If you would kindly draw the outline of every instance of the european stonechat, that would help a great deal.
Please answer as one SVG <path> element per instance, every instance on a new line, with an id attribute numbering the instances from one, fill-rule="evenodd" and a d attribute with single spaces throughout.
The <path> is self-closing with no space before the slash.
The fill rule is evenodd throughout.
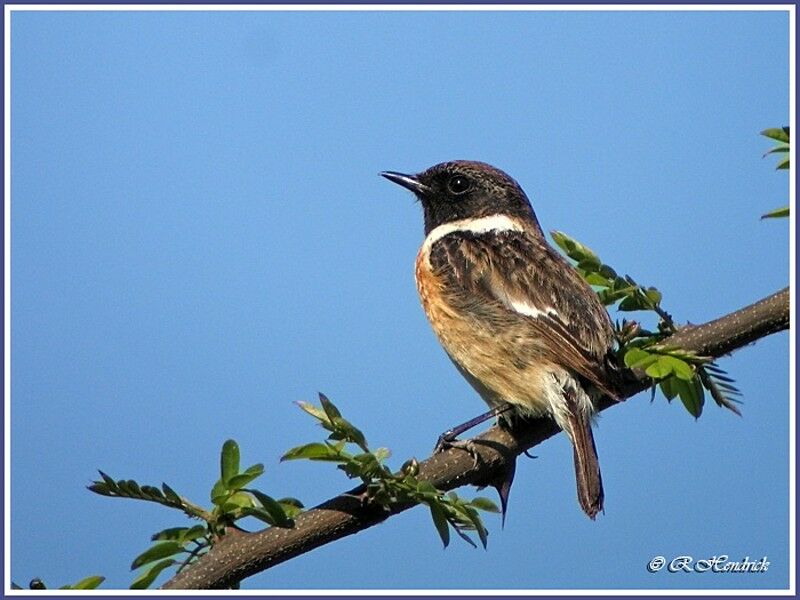
<path id="1" fill-rule="evenodd" d="M 572 441 L 579 503 L 592 520 L 603 508 L 604 491 L 591 425 L 596 410 L 593 399 L 603 396 L 615 397 L 611 353 L 614 336 L 610 317 L 589 284 L 547 242 L 527 196 L 517 182 L 501 170 L 481 162 L 457 161 L 438 164 L 414 176 L 388 171 L 380 175 L 414 192 L 423 206 L 425 239 L 416 257 L 416 282 L 423 308 L 441 344 L 458 369 L 493 410 L 486 415 L 500 415 L 509 408 L 520 417 L 549 415 Z"/>

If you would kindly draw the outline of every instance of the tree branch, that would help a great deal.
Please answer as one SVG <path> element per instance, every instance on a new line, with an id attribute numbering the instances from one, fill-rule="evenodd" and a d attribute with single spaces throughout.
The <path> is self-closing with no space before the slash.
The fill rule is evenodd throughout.
<path id="1" fill-rule="evenodd" d="M 190 589 L 225 588 L 245 578 L 325 544 L 358 532 L 412 507 L 412 504 L 396 505 L 388 509 L 363 504 L 357 496 L 363 489 L 357 488 L 329 500 L 299 515 L 292 529 L 273 527 L 254 533 L 248 533 L 232 530 L 195 564 L 175 576 L 164 585 L 164 589 Z M 519 454 L 560 432 L 552 420 L 544 418 L 533 421 L 523 430 L 512 432 L 495 426 L 473 439 L 479 458 L 476 465 L 472 457 L 462 450 L 452 449 L 435 455 L 420 463 L 418 479 L 429 481 L 439 489 L 448 490 L 468 484 L 485 484 L 511 465 Z M 788 329 L 790 324 L 789 287 L 779 292 L 723 317 L 698 326 L 688 325 L 669 338 L 669 344 L 706 356 L 719 357 L 773 333 Z M 648 381 L 628 371 L 623 397 L 628 398 L 649 387 Z M 603 410 L 617 404 L 609 401 L 598 407 Z"/>

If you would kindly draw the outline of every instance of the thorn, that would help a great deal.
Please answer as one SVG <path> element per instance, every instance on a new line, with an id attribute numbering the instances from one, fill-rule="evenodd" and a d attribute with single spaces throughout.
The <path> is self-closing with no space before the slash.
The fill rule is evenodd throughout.
<path id="1" fill-rule="evenodd" d="M 502 527 L 504 528 L 508 505 L 508 501 L 515 473 L 516 463 L 515 457 L 509 464 L 508 468 L 503 471 L 491 484 L 497 491 L 500 499 L 502 520 Z"/>

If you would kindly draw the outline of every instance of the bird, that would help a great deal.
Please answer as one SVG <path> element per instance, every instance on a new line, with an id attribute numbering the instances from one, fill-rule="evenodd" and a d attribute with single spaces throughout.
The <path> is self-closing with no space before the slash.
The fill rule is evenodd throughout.
<path id="1" fill-rule="evenodd" d="M 548 416 L 566 433 L 572 444 L 579 506 L 592 520 L 604 509 L 604 491 L 592 426 L 599 397 L 619 398 L 614 382 L 614 329 L 607 311 L 585 279 L 548 243 L 529 200 L 518 182 L 498 168 L 479 161 L 456 160 L 437 164 L 415 175 L 386 170 L 379 175 L 413 192 L 423 208 L 425 238 L 416 256 L 415 277 L 421 303 L 436 336 L 456 368 L 490 407 L 490 411 L 444 434 L 452 442 L 456 435 L 492 416 L 502 416 L 500 425 L 511 423 L 513 417 L 526 418 Z M 506 496 L 498 485 L 505 515 Z"/>

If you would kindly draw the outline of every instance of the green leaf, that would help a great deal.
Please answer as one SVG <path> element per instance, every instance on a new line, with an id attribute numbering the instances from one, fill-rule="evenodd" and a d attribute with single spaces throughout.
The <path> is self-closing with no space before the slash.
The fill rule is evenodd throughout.
<path id="1" fill-rule="evenodd" d="M 155 580 L 162 571 L 172 565 L 176 564 L 177 561 L 170 559 L 166 559 L 154 565 L 137 577 L 131 584 L 130 589 L 147 589 Z"/>
<path id="2" fill-rule="evenodd" d="M 780 142 L 790 143 L 790 127 L 783 127 L 781 128 L 769 128 L 762 131 L 759 133 L 762 135 Z"/>
<path id="3" fill-rule="evenodd" d="M 676 378 L 670 377 L 659 382 L 659 386 L 662 392 L 667 399 L 669 401 L 673 400 L 678 394 L 678 390 L 675 384 Z"/>
<path id="4" fill-rule="evenodd" d="M 374 454 L 368 452 L 353 456 L 353 461 L 359 465 L 360 465 L 359 475 L 361 475 L 368 479 L 378 477 L 382 472 L 382 466 L 374 455 Z"/>
<path id="5" fill-rule="evenodd" d="M 240 452 L 238 444 L 235 440 L 229 439 L 223 445 L 221 453 L 221 480 L 226 483 L 232 477 L 239 474 L 240 462 Z"/>
<path id="6" fill-rule="evenodd" d="M 345 435 L 348 440 L 356 444 L 365 451 L 367 450 L 367 443 L 364 434 L 347 420 L 340 416 L 330 418 L 335 429 Z"/>
<path id="7" fill-rule="evenodd" d="M 604 287 L 609 287 L 611 283 L 608 278 L 601 274 L 596 272 L 586 274 L 584 278 L 589 285 Z"/>
<path id="8" fill-rule="evenodd" d="M 337 418 L 341 418 L 342 416 L 340 412 L 336 407 L 323 393 L 319 393 L 320 402 L 325 413 L 328 418 L 331 422 Z"/>
<path id="9" fill-rule="evenodd" d="M 151 541 L 177 541 L 179 542 L 183 540 L 183 535 L 190 530 L 188 527 L 175 527 L 162 530 L 156 533 L 151 536 Z"/>
<path id="10" fill-rule="evenodd" d="M 329 445 L 324 443 L 315 442 L 293 448 L 287 451 L 280 459 L 281 461 L 301 459 L 319 460 L 340 461 L 344 458 L 341 453 Z"/>
<path id="11" fill-rule="evenodd" d="M 427 481 L 419 481 L 417 485 L 417 493 L 424 499 L 428 500 L 432 499 L 434 500 L 438 500 L 440 492 L 433 484 Z"/>
<path id="12" fill-rule="evenodd" d="M 207 527 L 202 525 L 195 525 L 188 530 L 182 537 L 184 543 L 196 540 L 206 536 L 208 532 Z"/>
<path id="13" fill-rule="evenodd" d="M 645 369 L 658 359 L 658 355 L 654 355 L 646 351 L 639 348 L 632 348 L 627 351 L 624 358 L 624 362 L 627 367 L 632 369 L 636 368 Z"/>
<path id="14" fill-rule="evenodd" d="M 662 299 L 662 294 L 659 290 L 654 287 L 649 287 L 643 292 L 646 296 L 654 306 L 659 305 Z"/>
<path id="15" fill-rule="evenodd" d="M 557 246 L 563 250 L 568 255 L 572 250 L 575 246 L 574 241 L 566 234 L 559 231 L 555 230 L 550 232 L 551 237 Z"/>
<path id="16" fill-rule="evenodd" d="M 368 475 L 363 477 L 362 476 L 364 471 L 363 464 L 353 460 L 350 460 L 341 464 L 337 468 L 345 472 L 349 478 L 354 478 L 361 477 L 364 479 L 369 479 Z"/>
<path id="17" fill-rule="evenodd" d="M 698 355 L 692 351 L 688 351 L 678 347 L 656 344 L 651 347 L 652 352 L 664 355 L 669 355 L 684 361 L 690 364 L 701 364 L 706 363 L 711 359 L 708 357 Z"/>
<path id="18" fill-rule="evenodd" d="M 96 589 L 104 580 L 105 582 L 105 577 L 96 575 L 87 577 L 72 585 L 70 589 Z"/>
<path id="19" fill-rule="evenodd" d="M 491 500 L 487 498 L 483 497 L 475 497 L 470 503 L 470 505 L 476 508 L 484 511 L 496 513 L 500 513 L 500 510 L 496 504 Z"/>
<path id="20" fill-rule="evenodd" d="M 709 362 L 702 367 L 707 371 L 711 372 L 716 379 L 720 379 L 724 381 L 730 382 L 734 382 L 735 380 L 725 375 L 727 372 L 714 362 Z"/>
<path id="21" fill-rule="evenodd" d="M 109 489 L 108 485 L 102 482 L 95 482 L 87 486 L 86 486 L 88 490 L 94 493 L 105 496 L 109 496 L 114 497 L 116 494 Z"/>
<path id="22" fill-rule="evenodd" d="M 646 374 L 654 379 L 659 379 L 668 377 L 673 374 L 679 378 L 687 381 L 692 380 L 695 374 L 691 366 L 684 361 L 673 356 L 665 355 L 657 356 L 657 360 L 651 364 L 646 369 Z"/>
<path id="23" fill-rule="evenodd" d="M 288 528 L 293 527 L 294 524 L 292 520 L 286 513 L 282 504 L 274 499 L 270 496 L 254 489 L 249 489 L 248 491 L 256 498 L 261 505 L 264 511 L 269 515 L 272 520 L 272 524 L 279 527 L 284 527 Z"/>
<path id="24" fill-rule="evenodd" d="M 687 381 L 691 381 L 695 376 L 695 371 L 692 365 L 683 360 L 673 356 L 668 356 L 663 358 L 669 359 L 673 373 L 680 379 Z"/>
<path id="25" fill-rule="evenodd" d="M 601 265 L 599 258 L 596 256 L 590 256 L 579 261 L 576 266 L 579 269 L 591 273 L 598 271 L 600 269 Z"/>
<path id="26" fill-rule="evenodd" d="M 234 493 L 224 501 L 221 507 L 221 510 L 226 513 L 231 513 L 241 509 L 246 509 L 253 506 L 253 501 L 251 496 L 244 492 L 240 491 Z"/>
<path id="27" fill-rule="evenodd" d="M 713 375 L 701 369 L 698 374 L 705 389 L 707 389 L 717 404 L 721 407 L 727 408 L 741 417 L 741 411 L 736 407 L 735 403 L 741 403 L 733 396 L 742 394 L 734 387 L 724 382 L 715 381 Z"/>
<path id="28" fill-rule="evenodd" d="M 722 370 L 719 366 L 712 362 L 709 362 L 701 366 L 703 369 L 705 371 L 712 377 L 717 381 L 725 383 L 735 383 L 735 379 L 728 376 L 726 371 Z"/>
<path id="29" fill-rule="evenodd" d="M 222 479 L 219 479 L 214 485 L 210 493 L 210 498 L 212 503 L 218 506 L 222 504 L 230 493 Z"/>
<path id="30" fill-rule="evenodd" d="M 619 305 L 617 310 L 624 311 L 648 310 L 652 308 L 652 305 L 648 297 L 642 294 L 638 293 L 638 288 L 635 292 L 625 297 Z"/>
<path id="31" fill-rule="evenodd" d="M 277 500 L 280 504 L 293 507 L 299 509 L 303 509 L 304 505 L 299 499 L 292 497 L 285 497 Z"/>
<path id="32" fill-rule="evenodd" d="M 789 145 L 778 145 L 764 153 L 763 158 L 771 154 L 780 153 L 789 153 L 791 146 Z"/>
<path id="33" fill-rule="evenodd" d="M 169 486 L 165 483 L 162 482 L 162 489 L 166 499 L 176 505 L 183 506 L 183 502 L 179 495 Z"/>
<path id="34" fill-rule="evenodd" d="M 785 170 L 790 168 L 790 157 L 788 156 L 783 159 L 783 160 L 779 161 L 778 165 L 776 166 L 776 170 Z"/>
<path id="35" fill-rule="evenodd" d="M 116 483 L 112 478 L 102 471 L 98 470 L 99 473 L 106 484 L 111 488 L 116 488 Z"/>
<path id="36" fill-rule="evenodd" d="M 474 527 L 484 549 L 487 547 L 488 537 L 488 533 L 479 515 L 475 509 L 467 506 L 463 509 L 465 514 Z"/>
<path id="37" fill-rule="evenodd" d="M 554 242 L 566 253 L 568 257 L 579 263 L 583 261 L 591 261 L 598 266 L 602 264 L 598 256 L 589 248 L 562 232 L 558 231 L 551 231 L 551 236 Z"/>
<path id="38" fill-rule="evenodd" d="M 474 548 L 477 548 L 477 545 L 475 543 L 462 529 L 474 529 L 472 526 L 468 527 L 464 525 L 460 526 L 455 526 L 454 524 L 454 528 L 457 534 L 466 542 Z"/>
<path id="39" fill-rule="evenodd" d="M 275 526 L 276 525 L 275 521 L 271 515 L 267 511 L 260 507 L 251 506 L 247 507 L 242 507 L 241 510 L 242 516 L 250 516 L 258 519 L 262 521 L 271 526 Z"/>
<path id="40" fill-rule="evenodd" d="M 612 281 L 618 278 L 616 271 L 612 267 L 608 266 L 610 265 L 602 264 L 599 270 L 599 274 L 603 276 Z"/>
<path id="41" fill-rule="evenodd" d="M 714 384 L 726 392 L 730 394 L 738 395 L 742 395 L 740 390 L 731 384 L 727 383 L 723 381 L 718 381 L 712 376 L 715 380 L 714 379 Z"/>
<path id="42" fill-rule="evenodd" d="M 450 537 L 449 527 L 446 515 L 444 511 L 437 501 L 429 504 L 432 519 L 439 535 L 445 548 L 449 545 Z"/>
<path id="43" fill-rule="evenodd" d="M 138 484 L 135 480 L 121 480 L 117 482 L 117 486 L 124 496 L 132 498 L 139 498 L 142 494 Z"/>
<path id="44" fill-rule="evenodd" d="M 598 291 L 598 297 L 601 302 L 602 303 L 607 306 L 613 304 L 622 298 L 624 298 L 628 295 L 629 291 L 627 290 L 623 290 L 613 289 L 609 288 Z"/>
<path id="45" fill-rule="evenodd" d="M 381 447 L 374 450 L 372 454 L 373 454 L 377 461 L 382 462 L 391 456 L 391 451 L 387 448 Z"/>
<path id="46" fill-rule="evenodd" d="M 135 558 L 131 566 L 132 571 L 144 565 L 157 560 L 174 555 L 184 550 L 182 544 L 174 541 L 169 541 L 157 543 Z"/>
<path id="47" fill-rule="evenodd" d="M 177 527 L 165 529 L 150 536 L 152 541 L 175 541 L 182 544 L 205 536 L 207 532 L 206 526 L 196 525 L 190 528 L 188 527 Z"/>
<path id="48" fill-rule="evenodd" d="M 304 505 L 298 499 L 289 497 L 287 498 L 282 498 L 277 501 L 281 506 L 288 519 L 292 519 L 303 512 Z"/>
<path id="49" fill-rule="evenodd" d="M 790 210 L 789 206 L 785 206 L 771 211 L 761 216 L 761 219 L 772 218 L 779 218 L 788 217 L 790 214 Z"/>
<path id="50" fill-rule="evenodd" d="M 320 410 L 315 406 L 307 402 L 300 401 L 295 403 L 304 411 L 320 421 L 327 422 L 328 420 L 327 416 L 324 411 Z"/>
<path id="51" fill-rule="evenodd" d="M 164 497 L 163 493 L 156 487 L 148 485 L 142 485 L 141 490 L 144 495 L 149 497 L 155 500 L 162 500 Z"/>
<path id="52" fill-rule="evenodd" d="M 696 419 L 700 417 L 702 413 L 704 397 L 703 387 L 698 377 L 691 381 L 686 381 L 675 378 L 675 384 L 678 389 L 680 398 L 687 411 Z"/>
<path id="53" fill-rule="evenodd" d="M 671 357 L 665 356 L 658 356 L 655 361 L 648 365 L 645 371 L 647 375 L 654 379 L 660 379 L 669 376 L 672 372 L 672 367 L 668 360 Z"/>
<path id="54" fill-rule="evenodd" d="M 264 465 L 259 463 L 250 467 L 242 473 L 231 477 L 228 481 L 228 489 L 241 489 L 260 476 L 264 473 Z"/>

